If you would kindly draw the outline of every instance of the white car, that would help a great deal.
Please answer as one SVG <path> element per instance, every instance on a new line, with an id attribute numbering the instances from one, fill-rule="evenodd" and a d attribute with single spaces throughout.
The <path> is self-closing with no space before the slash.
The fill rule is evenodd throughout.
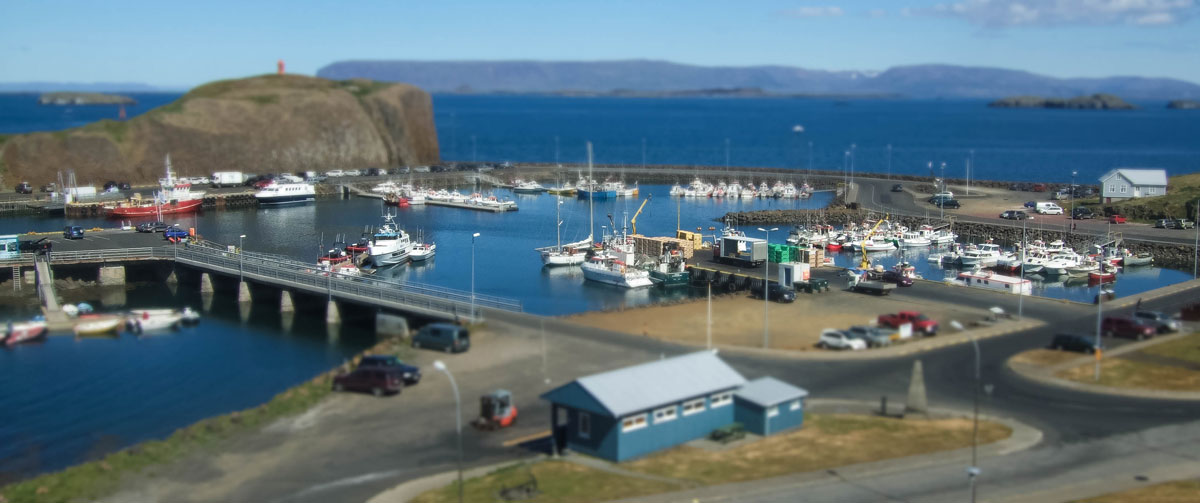
<path id="1" fill-rule="evenodd" d="M 817 345 L 822 348 L 860 350 L 866 350 L 866 342 L 861 339 L 855 338 L 837 329 L 827 328 L 822 331 Z"/>
<path id="2" fill-rule="evenodd" d="M 304 179 L 293 175 L 287 174 L 283 174 L 279 176 L 278 175 L 277 179 L 288 183 L 300 183 L 304 182 Z"/>
<path id="3" fill-rule="evenodd" d="M 330 170 L 325 173 L 325 176 L 330 178 L 335 177 L 339 177 L 346 176 L 346 173 L 341 170 Z"/>
<path id="4" fill-rule="evenodd" d="M 354 169 L 356 170 L 348 170 L 344 172 L 344 176 L 362 176 L 362 172 L 360 170 Z"/>

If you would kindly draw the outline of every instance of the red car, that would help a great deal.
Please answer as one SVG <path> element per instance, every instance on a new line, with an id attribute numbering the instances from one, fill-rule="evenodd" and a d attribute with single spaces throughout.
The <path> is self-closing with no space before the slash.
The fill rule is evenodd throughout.
<path id="1" fill-rule="evenodd" d="M 1133 338 L 1138 340 L 1142 340 L 1156 335 L 1157 331 L 1156 327 L 1142 323 L 1141 321 L 1128 317 L 1114 317 L 1103 318 L 1101 325 L 1101 332 L 1106 336 L 1115 336 Z"/>
<path id="2" fill-rule="evenodd" d="M 356 368 L 353 372 L 340 374 L 334 378 L 332 387 L 334 391 L 352 390 L 357 391 L 368 391 L 377 397 L 386 394 L 398 394 L 404 389 L 404 382 L 402 371 L 394 368 L 366 367 Z"/>
<path id="3" fill-rule="evenodd" d="M 896 328 L 905 323 L 911 323 L 914 331 L 923 333 L 927 335 L 935 335 L 939 326 L 936 321 L 916 311 L 900 311 L 899 313 L 880 315 L 876 321 L 880 325 Z"/>
<path id="4" fill-rule="evenodd" d="M 1110 217 L 1109 222 L 1113 224 L 1122 224 L 1126 223 L 1126 218 L 1119 214 L 1115 214 Z"/>

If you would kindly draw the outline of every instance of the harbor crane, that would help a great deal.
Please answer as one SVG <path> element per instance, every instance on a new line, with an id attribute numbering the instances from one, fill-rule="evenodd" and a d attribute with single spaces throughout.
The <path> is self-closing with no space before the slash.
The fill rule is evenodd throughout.
<path id="1" fill-rule="evenodd" d="M 867 270 L 870 266 L 870 262 L 867 253 L 867 243 L 876 232 L 880 225 L 889 220 L 889 215 L 885 214 L 882 219 L 880 219 L 864 237 L 861 247 L 862 259 L 860 265 L 860 269 Z"/>
<path id="2" fill-rule="evenodd" d="M 646 205 L 651 199 L 651 195 L 647 195 L 646 199 L 643 202 L 635 213 L 630 222 L 632 226 L 633 235 L 638 235 L 636 224 L 638 217 Z"/>

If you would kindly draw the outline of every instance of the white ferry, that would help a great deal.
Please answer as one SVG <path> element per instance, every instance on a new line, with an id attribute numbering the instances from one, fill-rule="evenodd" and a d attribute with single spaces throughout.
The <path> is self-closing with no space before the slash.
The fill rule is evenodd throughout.
<path id="1" fill-rule="evenodd" d="M 301 182 L 302 183 L 274 183 L 263 188 L 254 194 L 260 205 L 270 205 L 304 203 L 315 200 L 315 190 L 313 185 Z"/>

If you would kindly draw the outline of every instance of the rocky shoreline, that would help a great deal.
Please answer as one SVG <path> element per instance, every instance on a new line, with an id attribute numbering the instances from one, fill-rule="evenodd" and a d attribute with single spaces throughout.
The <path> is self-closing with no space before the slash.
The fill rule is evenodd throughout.
<path id="1" fill-rule="evenodd" d="M 793 225 L 806 222 L 820 222 L 837 226 L 854 222 L 861 223 L 873 214 L 876 218 L 879 213 L 860 209 L 850 209 L 832 206 L 823 210 L 768 210 L 748 212 L 729 212 L 723 218 L 740 225 Z M 1182 270 L 1191 268 L 1194 251 L 1192 246 L 1141 241 L 1126 238 L 1123 246 L 1136 253 L 1148 252 L 1153 255 L 1157 266 Z M 960 242 L 979 242 L 989 239 L 1004 246 L 1011 246 L 1021 241 L 1022 229 L 1018 227 L 970 222 L 953 222 L 953 229 L 960 237 Z M 1065 233 L 1060 229 L 1055 230 L 1028 228 L 1024 230 L 1027 239 L 1049 241 L 1060 239 L 1075 250 L 1088 250 L 1093 245 L 1105 240 L 1104 235 L 1081 232 Z M 911 228 L 926 224 L 936 226 L 950 224 L 949 220 L 896 215 L 891 217 L 892 221 Z"/>
<path id="2" fill-rule="evenodd" d="M 1116 96 L 1108 94 L 1095 94 L 1090 96 L 1081 96 L 1069 99 L 1034 96 L 1015 96 L 1003 98 L 989 103 L 988 107 L 999 108 L 1037 108 L 1060 109 L 1086 109 L 1109 110 L 1130 110 L 1138 108 Z"/>
<path id="3" fill-rule="evenodd" d="M 80 92 L 52 92 L 41 94 L 37 102 L 41 105 L 54 105 L 58 106 L 81 105 L 134 105 L 138 102 L 132 98 L 127 96 L 98 93 Z"/>

